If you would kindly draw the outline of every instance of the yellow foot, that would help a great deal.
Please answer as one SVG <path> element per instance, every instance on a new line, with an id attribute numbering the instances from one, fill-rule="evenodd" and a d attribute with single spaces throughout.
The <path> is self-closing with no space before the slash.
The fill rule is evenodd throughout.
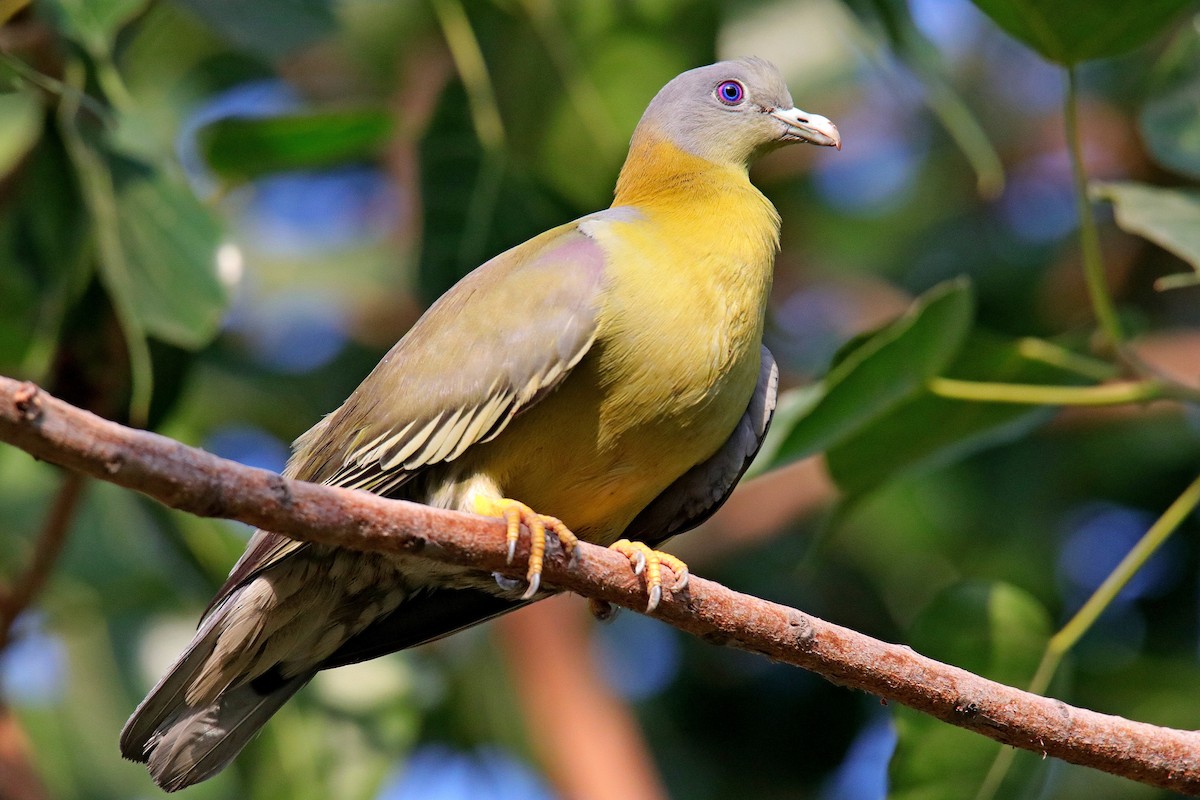
<path id="1" fill-rule="evenodd" d="M 622 539 L 609 546 L 627 557 L 633 566 L 635 574 L 640 575 L 644 570 L 649 597 L 646 613 L 653 612 L 660 603 L 662 595 L 662 586 L 661 567 L 665 564 L 675 575 L 674 591 L 679 591 L 687 587 L 689 576 L 689 572 L 686 564 L 673 555 L 654 550 L 644 543 Z"/>
<path id="2" fill-rule="evenodd" d="M 510 565 L 514 558 L 521 525 L 525 525 L 531 533 L 530 554 L 527 573 L 528 588 L 521 599 L 531 599 L 540 587 L 541 576 L 546 548 L 546 534 L 550 533 L 556 536 L 565 551 L 571 551 L 572 561 L 577 557 L 579 540 L 559 519 L 534 512 L 530 507 L 518 501 L 506 498 L 476 497 L 474 504 L 476 513 L 486 516 L 498 517 L 506 520 L 507 560 Z"/>

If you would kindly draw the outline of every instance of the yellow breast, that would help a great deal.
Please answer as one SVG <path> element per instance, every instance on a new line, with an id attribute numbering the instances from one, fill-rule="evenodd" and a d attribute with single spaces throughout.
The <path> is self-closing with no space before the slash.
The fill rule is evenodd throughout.
<path id="1" fill-rule="evenodd" d="M 584 223 L 584 230 L 605 249 L 608 273 L 596 344 L 556 391 L 523 414 L 470 461 L 505 494 L 562 519 L 581 536 L 603 544 L 616 538 L 637 513 L 679 476 L 714 453 L 728 438 L 747 406 L 758 376 L 764 312 L 778 237 L 778 218 L 772 206 L 750 183 L 744 172 L 715 167 L 663 143 L 653 143 L 638 172 L 639 159 L 630 157 L 613 205 L 632 209 L 624 218 Z"/>

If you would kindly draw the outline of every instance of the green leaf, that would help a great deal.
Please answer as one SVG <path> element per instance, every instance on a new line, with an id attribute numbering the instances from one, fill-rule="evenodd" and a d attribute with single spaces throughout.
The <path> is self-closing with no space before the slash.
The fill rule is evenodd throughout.
<path id="1" fill-rule="evenodd" d="M 40 137 L 42 129 L 42 109 L 37 97 L 32 93 L 20 91 L 0 95 L 0 177 L 8 175 L 37 142 Z"/>
<path id="2" fill-rule="evenodd" d="M 229 42 L 249 52 L 272 59 L 278 59 L 301 47 L 311 44 L 331 34 L 338 27 L 332 0 L 257 0 L 253 3 L 242 0 L 179 0 L 180 4 L 196 15 Z"/>
<path id="3" fill-rule="evenodd" d="M 928 379 L 939 374 L 955 355 L 965 339 L 973 317 L 974 303 L 969 283 L 961 278 L 938 285 L 921 296 L 899 320 L 851 344 L 821 383 L 816 399 L 806 398 L 797 410 L 789 408 L 774 422 L 771 435 L 763 448 L 769 463 L 777 466 L 828 448 L 921 391 Z"/>
<path id="4" fill-rule="evenodd" d="M 13 215 L 7 214 L 0 217 L 0 263 L 6 265 L 0 271 L 0 374 L 23 376 L 19 374 L 21 362 L 30 344 L 31 331 L 35 328 L 38 297 L 38 287 L 31 274 L 32 270 L 19 260 L 17 239 L 18 231 Z"/>
<path id="5" fill-rule="evenodd" d="M 265 174 L 290 170 L 322 168 L 353 161 L 367 160 L 376 157 L 392 135 L 391 115 L 380 109 L 330 111 L 310 114 L 256 119 L 240 118 L 224 119 L 203 128 L 199 133 L 200 145 L 210 167 L 222 177 L 231 181 L 246 181 Z"/>
<path id="6" fill-rule="evenodd" d="M 1200 75 L 1195 82 L 1154 95 L 1145 105 L 1139 117 L 1139 127 L 1149 150 L 1156 160 L 1165 167 L 1193 178 L 1200 178 Z"/>
<path id="7" fill-rule="evenodd" d="M 744 480 L 749 480 L 775 467 L 794 460 L 780 452 L 783 441 L 800 420 L 808 414 L 824 395 L 824 388 L 820 383 L 784 391 L 779 395 L 777 404 L 767 436 L 757 455 L 744 476 Z"/>
<path id="8" fill-rule="evenodd" d="M 147 334 L 187 349 L 198 349 L 215 336 L 227 303 L 227 294 L 216 273 L 216 255 L 220 232 L 216 222 L 186 186 L 140 163 L 114 157 L 110 160 L 117 213 L 117 231 L 123 264 L 101 263 L 109 286 L 125 294 Z"/>
<path id="9" fill-rule="evenodd" d="M 1139 126 L 1149 150 L 1160 164 L 1172 170 L 1194 178 L 1200 178 L 1200 80 L 1198 82 L 1154 97 L 1145 105 L 1139 119 Z"/>
<path id="10" fill-rule="evenodd" d="M 1052 62 L 1065 66 L 1092 59 L 1111 57 L 1134 49 L 1162 31 L 1184 9 L 1192 4 L 1187 0 L 1145 0 L 1135 3 L 1118 0 L 973 0 L 1001 28 Z"/>
<path id="11" fill-rule="evenodd" d="M 946 465 L 991 446 L 1015 439 L 1047 420 L 1054 412 L 1050 408 L 1002 403 L 971 402 L 936 397 L 923 389 L 831 447 L 826 455 L 830 474 L 842 490 L 850 494 L 863 494 L 904 473 Z M 943 375 L 964 380 L 1053 385 L 1072 385 L 1084 382 L 1076 373 L 1025 356 L 1023 340 L 1011 339 L 983 331 L 974 331 Z"/>
<path id="12" fill-rule="evenodd" d="M 1200 34 L 1194 25 L 1184 26 L 1153 67 L 1151 83 L 1138 118 L 1139 128 L 1148 150 L 1157 162 L 1172 170 L 1195 178 L 1200 176 Z"/>
<path id="13" fill-rule="evenodd" d="M 967 581 L 952 587 L 938 595 L 912 624 L 907 643 L 922 654 L 944 661 L 995 681 L 1012 686 L 1024 685 L 1032 676 L 1040 662 L 1054 627 L 1050 615 L 1037 599 L 1021 588 L 1002 582 Z"/>
<path id="14" fill-rule="evenodd" d="M 42 138 L 27 157 L 14 193 L 0 216 L 0 315 L 0 372 L 41 381 L 46 379 L 58 342 L 61 326 L 75 297 L 81 292 L 91 272 L 87 256 L 87 221 L 67 157 L 53 133 Z"/>
<path id="15" fill-rule="evenodd" d="M 1196 275 L 1187 278 L 1200 277 L 1200 190 L 1161 188 L 1133 182 L 1108 182 L 1092 184 L 1092 190 L 1095 196 L 1113 203 L 1115 219 L 1118 226 L 1130 233 L 1141 236 L 1180 257 L 1196 270 Z M 1176 278 L 1175 283 L 1184 283 Z"/>
<path id="16" fill-rule="evenodd" d="M 582 210 L 570 207 L 506 155 L 484 152 L 473 132 L 467 99 L 461 84 L 453 82 L 442 95 L 429 128 L 419 148 L 424 227 L 418 271 L 420 293 L 429 302 L 442 294 L 465 274 L 497 254 L 580 214 Z"/>
<path id="17" fill-rule="evenodd" d="M 918 652 L 1008 685 L 1025 685 L 1035 671 L 1051 632 L 1051 617 L 1036 599 L 1023 590 L 1004 583 L 971 582 L 958 585 L 939 595 L 915 621 L 907 641 Z M 955 800 L 974 797 L 999 748 L 994 741 L 904 707 L 896 707 L 894 715 L 898 743 L 889 768 L 890 799 L 895 800 Z M 1040 760 L 1035 754 L 1022 753 L 997 797 L 1015 797 Z"/>
<path id="18" fill-rule="evenodd" d="M 79 43 L 90 53 L 97 56 L 109 53 L 118 31 L 149 4 L 149 0 L 56 0 L 48 5 L 57 25 L 66 35 Z"/>

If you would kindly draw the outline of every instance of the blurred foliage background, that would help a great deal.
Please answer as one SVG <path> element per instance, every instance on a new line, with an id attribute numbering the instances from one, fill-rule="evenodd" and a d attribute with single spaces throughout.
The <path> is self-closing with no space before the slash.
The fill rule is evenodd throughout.
<path id="1" fill-rule="evenodd" d="M 595 0 L 341 0 L 0 0 L 0 374 L 37 381 L 65 400 L 252 465 L 281 469 L 289 442 L 342 400 L 433 298 L 486 258 L 548 227 L 607 205 L 631 129 L 654 92 L 682 69 L 755 53 L 781 66 L 799 106 L 836 120 L 846 149 L 789 148 L 756 166 L 754 179 L 781 211 L 784 228 L 768 336 L 789 388 L 756 475 L 708 526 L 671 546 L 699 573 L 1015 685 L 1043 689 L 1071 703 L 1167 726 L 1200 728 L 1200 497 L 1200 287 L 1200 16 L 1183 0 Z M 222 775 L 188 792 L 196 798 L 621 798 L 619 776 L 638 771 L 643 798 L 1153 798 L 1165 793 L 999 745 L 756 657 L 703 643 L 633 613 L 590 627 L 578 598 L 561 598 L 429 647 L 319 676 Z M 0 739 L 34 774 L 1 773 L 0 797 L 120 798 L 157 796 L 144 770 L 117 758 L 119 726 L 182 645 L 246 539 L 244 527 L 176 514 L 109 485 L 87 484 L 47 587 L 0 639 Z M 0 450 L 0 575 L 19 583 L 53 508 L 71 505 L 60 473 L 8 447 Z M 573 754 L 593 747 L 603 769 L 584 775 Z M 637 726 L 600 726 L 594 709 Z"/>

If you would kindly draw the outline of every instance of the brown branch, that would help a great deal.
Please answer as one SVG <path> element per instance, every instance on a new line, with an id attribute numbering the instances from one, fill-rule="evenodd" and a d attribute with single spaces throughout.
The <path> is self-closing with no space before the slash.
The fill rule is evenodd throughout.
<path id="1" fill-rule="evenodd" d="M 907 647 L 885 643 L 781 605 L 735 592 L 694 575 L 684 593 L 666 592 L 655 617 L 715 644 L 732 645 L 819 673 L 830 680 L 902 704 L 1007 744 L 1179 792 L 1200 795 L 1200 733 L 1164 728 L 1089 711 L 1011 688 L 919 655 Z M 195 514 L 236 519 L 299 539 L 361 550 L 413 554 L 519 577 L 528 548 L 524 540 L 516 566 L 506 564 L 502 522 L 347 490 L 288 480 L 269 472 L 237 465 L 158 435 L 126 429 L 50 397 L 31 384 L 0 378 L 0 438 L 37 457 L 144 493 L 168 505 Z M 645 607 L 645 591 L 623 556 L 601 547 L 583 544 L 579 563 L 572 567 L 557 549 L 546 559 L 545 583 L 635 610 Z"/>
<path id="2" fill-rule="evenodd" d="M 85 482 L 84 476 L 78 472 L 67 472 L 51 507 L 49 515 L 35 542 L 33 554 L 25 571 L 14 578 L 11 587 L 0 587 L 0 653 L 10 641 L 13 626 L 17 618 L 29 605 L 46 582 L 65 543 Z"/>

